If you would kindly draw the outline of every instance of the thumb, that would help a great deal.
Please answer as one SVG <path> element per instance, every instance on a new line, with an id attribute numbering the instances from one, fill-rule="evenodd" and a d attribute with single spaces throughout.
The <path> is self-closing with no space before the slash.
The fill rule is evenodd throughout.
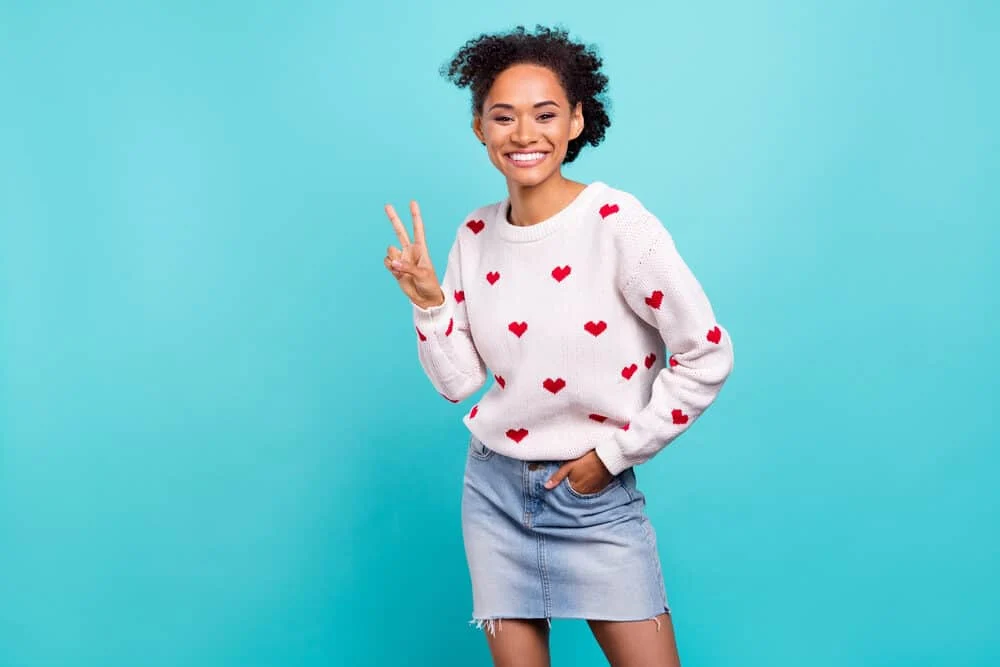
<path id="1" fill-rule="evenodd" d="M 569 474 L 575 462 L 571 461 L 563 465 L 546 481 L 545 486 L 548 489 L 556 488 Z"/>
<path id="2" fill-rule="evenodd" d="M 401 256 L 391 260 L 389 265 L 392 270 L 404 274 L 416 276 L 419 270 L 419 268 L 412 262 Z"/>

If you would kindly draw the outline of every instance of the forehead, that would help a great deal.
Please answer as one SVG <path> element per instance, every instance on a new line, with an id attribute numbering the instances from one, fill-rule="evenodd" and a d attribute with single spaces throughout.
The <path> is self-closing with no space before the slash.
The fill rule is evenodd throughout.
<path id="1" fill-rule="evenodd" d="M 553 71 L 543 66 L 530 64 L 519 64 L 509 67 L 497 76 L 486 98 L 484 107 L 488 108 L 492 104 L 500 102 L 517 105 L 521 104 L 530 105 L 540 100 L 549 99 L 559 102 L 565 100 L 566 96 L 560 81 Z"/>

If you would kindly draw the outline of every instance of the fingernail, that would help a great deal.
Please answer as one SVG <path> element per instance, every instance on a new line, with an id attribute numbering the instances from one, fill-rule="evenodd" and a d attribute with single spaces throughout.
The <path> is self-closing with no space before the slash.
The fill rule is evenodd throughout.
<path id="1" fill-rule="evenodd" d="M 391 262 L 391 266 L 396 269 L 398 269 L 402 267 L 402 263 L 398 260 L 394 260 Z"/>

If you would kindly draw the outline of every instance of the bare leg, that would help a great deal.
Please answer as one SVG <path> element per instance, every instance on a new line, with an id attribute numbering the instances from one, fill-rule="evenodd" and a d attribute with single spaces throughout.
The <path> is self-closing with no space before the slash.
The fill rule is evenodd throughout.
<path id="1" fill-rule="evenodd" d="M 669 614 L 664 613 L 654 619 L 639 621 L 618 622 L 612 621 L 588 621 L 594 636 L 612 667 L 681 667 L 672 624 Z"/>
<path id="2" fill-rule="evenodd" d="M 495 667 L 550 667 L 549 640 L 549 625 L 545 619 L 502 619 L 484 623 L 483 628 Z"/>

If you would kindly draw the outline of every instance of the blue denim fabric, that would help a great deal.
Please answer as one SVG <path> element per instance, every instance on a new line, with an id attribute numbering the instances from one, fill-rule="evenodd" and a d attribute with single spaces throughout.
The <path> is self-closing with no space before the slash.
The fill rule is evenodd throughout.
<path id="1" fill-rule="evenodd" d="M 483 622 L 506 618 L 575 618 L 595 620 L 645 620 L 669 611 L 654 531 L 644 512 L 645 498 L 636 486 L 635 472 L 630 468 L 618 475 L 607 487 L 593 494 L 579 494 L 566 480 L 550 491 L 543 484 L 564 462 L 530 462 L 500 455 L 472 436 L 466 464 L 462 502 L 462 528 L 473 593 L 473 621 Z"/>

